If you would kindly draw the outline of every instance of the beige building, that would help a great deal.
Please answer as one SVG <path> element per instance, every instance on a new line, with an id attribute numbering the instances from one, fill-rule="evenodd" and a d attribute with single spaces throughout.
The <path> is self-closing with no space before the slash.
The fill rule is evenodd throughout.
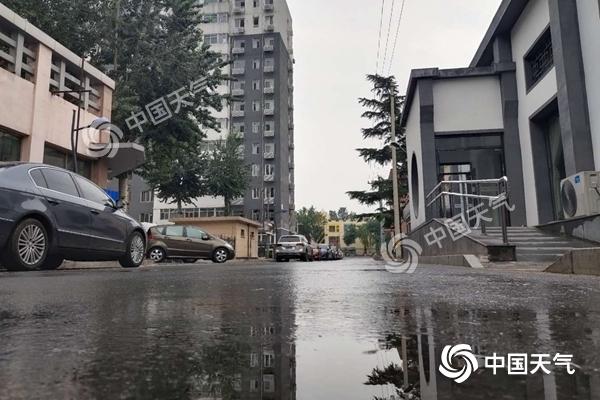
<path id="1" fill-rule="evenodd" d="M 325 236 L 324 243 L 352 252 L 356 252 L 356 254 L 361 255 L 365 253 L 365 247 L 359 239 L 357 238 L 354 243 L 345 243 L 344 238 L 346 226 L 353 225 L 357 228 L 363 223 L 352 221 L 336 221 L 332 220 L 327 222 L 324 228 Z"/>
<path id="2" fill-rule="evenodd" d="M 71 169 L 74 164 L 70 155 L 72 114 L 79 102 L 78 94 L 53 94 L 53 91 L 75 90 L 80 88 L 81 67 L 82 59 L 59 43 L 0 3 L 0 161 L 23 161 L 40 162 Z M 86 62 L 83 77 L 85 89 L 91 92 L 83 94 L 80 126 L 86 126 L 99 117 L 111 118 L 112 93 L 115 87 L 114 81 Z M 78 149 L 79 172 L 105 188 L 108 172 L 108 161 L 94 156 L 87 145 L 100 142 L 98 132 L 81 131 Z"/>
<path id="3" fill-rule="evenodd" d="M 196 226 L 211 234 L 229 242 L 235 247 L 237 259 L 253 259 L 258 258 L 258 232 L 261 227 L 260 223 L 241 217 L 213 217 L 211 218 L 175 218 L 170 220 L 177 225 L 187 225 Z"/>

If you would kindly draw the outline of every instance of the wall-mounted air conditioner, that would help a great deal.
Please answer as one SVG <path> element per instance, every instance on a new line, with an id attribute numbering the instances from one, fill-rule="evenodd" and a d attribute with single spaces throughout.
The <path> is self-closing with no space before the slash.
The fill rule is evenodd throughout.
<path id="1" fill-rule="evenodd" d="M 571 218 L 591 215 L 600 213 L 600 172 L 589 171 L 576 174 L 565 179 L 561 183 L 561 195 L 563 210 L 566 218 Z"/>

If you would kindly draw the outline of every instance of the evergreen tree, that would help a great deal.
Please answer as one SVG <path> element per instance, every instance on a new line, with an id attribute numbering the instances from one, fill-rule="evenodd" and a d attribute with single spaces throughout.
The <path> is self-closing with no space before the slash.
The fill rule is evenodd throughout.
<path id="1" fill-rule="evenodd" d="M 359 103 L 366 109 L 361 116 L 371 122 L 371 127 L 362 129 L 363 139 L 378 139 L 382 144 L 381 148 L 358 148 L 359 156 L 369 163 L 374 163 L 381 166 L 388 166 L 392 161 L 392 148 L 397 152 L 397 164 L 399 187 L 399 194 L 402 208 L 405 203 L 408 192 L 408 175 L 405 131 L 399 127 L 406 97 L 399 95 L 396 79 L 392 76 L 386 77 L 378 75 L 367 75 L 367 79 L 373 86 L 373 98 L 360 98 Z M 358 200 L 361 204 L 377 207 L 376 212 L 359 215 L 362 219 L 374 217 L 385 220 L 386 227 L 393 223 L 393 194 L 391 178 L 378 177 L 375 181 L 369 182 L 370 190 L 354 191 L 347 192 L 351 199 Z M 392 146 L 392 126 L 391 121 L 392 95 L 394 99 L 394 106 L 396 130 L 396 139 L 397 147 Z"/>

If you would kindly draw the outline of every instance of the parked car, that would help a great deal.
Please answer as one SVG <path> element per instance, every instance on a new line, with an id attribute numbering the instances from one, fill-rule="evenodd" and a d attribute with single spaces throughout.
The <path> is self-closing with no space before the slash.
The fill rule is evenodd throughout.
<path id="1" fill-rule="evenodd" d="M 0 164 L 0 263 L 9 270 L 51 270 L 59 268 L 64 260 L 83 261 L 118 261 L 124 268 L 136 268 L 143 263 L 146 246 L 146 236 L 141 225 L 119 208 L 105 192 L 89 180 L 67 170 L 43 164 L 13 162 Z"/>
<path id="2" fill-rule="evenodd" d="M 313 249 L 306 237 L 302 235 L 288 235 L 280 237 L 275 249 L 275 260 L 278 262 L 296 259 L 304 261 L 313 261 Z"/>
<path id="3" fill-rule="evenodd" d="M 169 225 L 150 227 L 149 234 L 148 258 L 157 263 L 160 263 L 168 259 L 176 259 L 188 263 L 194 263 L 200 259 L 209 260 L 221 264 L 235 258 L 235 249 L 227 242 L 210 234 L 195 226 Z"/>
<path id="4" fill-rule="evenodd" d="M 330 260 L 332 259 L 331 246 L 327 244 L 320 244 L 316 246 L 319 248 L 319 253 L 318 260 L 323 261 Z"/>
<path id="5" fill-rule="evenodd" d="M 334 246 L 333 245 L 331 249 L 332 259 L 335 260 L 340 260 L 344 258 L 344 256 L 342 250 Z"/>

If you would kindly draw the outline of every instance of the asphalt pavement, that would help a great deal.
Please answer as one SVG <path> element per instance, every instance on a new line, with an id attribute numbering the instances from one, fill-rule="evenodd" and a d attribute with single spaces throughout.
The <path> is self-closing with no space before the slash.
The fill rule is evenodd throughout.
<path id="1" fill-rule="evenodd" d="M 165 265 L 126 270 L 118 268 L 22 273 L 0 273 L 0 399 L 375 399 L 600 399 L 600 278 L 498 270 L 474 270 L 456 267 L 422 266 L 413 274 L 392 274 L 380 263 L 366 259 L 348 259 L 336 262 L 292 263 Z M 572 375 L 564 365 L 548 365 L 550 373 L 509 374 L 506 367 L 494 371 L 484 367 L 484 359 L 496 353 L 505 357 L 510 353 L 572 355 Z M 457 383 L 439 372 L 444 347 L 468 343 L 479 364 L 465 383 Z"/>

